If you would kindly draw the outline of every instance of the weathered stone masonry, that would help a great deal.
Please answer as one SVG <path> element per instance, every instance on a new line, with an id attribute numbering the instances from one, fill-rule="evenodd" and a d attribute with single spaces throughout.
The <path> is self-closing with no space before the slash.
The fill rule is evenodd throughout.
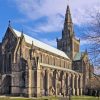
<path id="1" fill-rule="evenodd" d="M 22 96 L 33 97 L 46 96 L 51 95 L 49 96 L 56 95 L 69 95 L 70 92 L 73 95 L 82 95 L 89 77 L 85 78 L 90 74 L 87 70 L 86 71 L 87 67 L 85 63 L 85 59 L 87 60 L 88 58 L 85 52 L 84 57 L 79 56 L 79 49 L 80 41 L 75 38 L 74 32 L 69 6 L 67 8 L 65 19 L 64 28 L 62 33 L 62 37 L 61 39 L 57 39 L 57 49 L 48 45 L 28 36 L 22 32 L 20 32 L 14 29 L 10 26 L 8 27 L 4 37 L 1 44 L 0 45 L 0 74 L 0 94 L 4 94 L 16 96 Z M 84 66 L 83 63 L 82 63 L 84 60 Z M 88 66 L 89 68 L 89 63 Z"/>

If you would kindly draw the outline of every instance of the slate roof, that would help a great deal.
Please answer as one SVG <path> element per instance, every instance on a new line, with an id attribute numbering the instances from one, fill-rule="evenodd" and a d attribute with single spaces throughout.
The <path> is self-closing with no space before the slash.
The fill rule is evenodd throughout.
<path id="1" fill-rule="evenodd" d="M 27 43 L 32 44 L 33 41 L 33 45 L 37 47 L 50 52 L 65 58 L 70 59 L 67 55 L 67 54 L 62 51 L 51 46 L 46 44 L 47 43 L 44 43 L 38 40 L 27 35 L 23 33 L 25 40 Z M 18 31 L 14 29 L 12 29 L 17 36 L 17 37 L 21 37 L 22 32 Z"/>

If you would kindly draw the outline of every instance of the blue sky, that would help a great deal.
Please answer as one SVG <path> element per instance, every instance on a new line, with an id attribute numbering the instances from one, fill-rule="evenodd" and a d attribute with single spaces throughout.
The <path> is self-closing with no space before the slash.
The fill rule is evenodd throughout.
<path id="1" fill-rule="evenodd" d="M 11 23 L 12 27 L 20 31 L 22 31 L 22 30 L 27 34 L 51 45 L 56 47 L 56 39 L 57 37 L 61 37 L 61 33 L 63 26 L 66 9 L 68 2 L 67 0 L 0 0 L 0 37 L 0 41 L 1 41 L 3 37 L 5 32 L 8 25 L 8 21 L 11 20 Z M 91 0 L 91 2 L 89 1 L 83 0 L 85 1 L 77 0 L 70 0 L 69 4 L 71 9 L 72 17 L 74 25 L 75 32 L 77 37 L 80 38 L 80 35 L 82 35 L 82 31 L 83 27 L 82 26 L 87 22 L 88 18 L 86 14 L 87 14 L 87 11 L 90 11 L 92 7 L 92 9 L 99 9 L 100 1 L 98 0 Z M 85 46 L 86 42 L 85 40 L 81 40 L 81 50 L 83 50 L 85 49 L 84 44 Z"/>
<path id="2" fill-rule="evenodd" d="M 3 37 L 8 25 L 8 21 L 11 20 L 11 23 L 12 27 L 20 31 L 22 31 L 22 30 L 27 34 L 48 44 L 53 46 L 56 47 L 56 40 L 57 36 L 59 38 L 61 37 L 61 33 L 63 26 L 66 9 L 68 2 L 68 0 L 0 0 L 0 41 L 1 41 Z M 85 24 L 90 20 L 88 15 L 90 14 L 88 13 L 92 13 L 92 11 L 96 10 L 100 10 L 100 0 L 70 0 L 69 3 L 72 15 L 72 17 L 74 25 L 74 29 L 77 37 L 78 37 L 79 39 L 83 32 L 84 24 Z M 82 51 L 85 50 L 87 43 L 87 41 L 82 39 L 81 42 L 81 49 Z"/>

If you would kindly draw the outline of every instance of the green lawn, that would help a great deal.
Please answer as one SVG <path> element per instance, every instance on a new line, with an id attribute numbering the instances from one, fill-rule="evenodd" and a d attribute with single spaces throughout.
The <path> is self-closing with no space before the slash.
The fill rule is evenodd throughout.
<path id="1" fill-rule="evenodd" d="M 26 98 L 12 97 L 0 97 L 0 100 L 59 100 L 58 97 L 41 97 L 36 99 L 34 98 L 35 99 Z M 99 100 L 100 100 L 100 98 L 98 99 L 98 97 L 86 96 L 75 96 L 71 97 L 71 100 Z"/>
<path id="2" fill-rule="evenodd" d="M 58 98 L 56 97 L 44 97 L 34 98 L 30 99 L 32 98 L 26 98 L 14 97 L 0 97 L 0 100 L 58 100 Z"/>
<path id="3" fill-rule="evenodd" d="M 100 96 L 99 99 L 97 98 L 99 97 L 87 96 L 73 96 L 72 99 L 73 100 L 100 100 Z"/>

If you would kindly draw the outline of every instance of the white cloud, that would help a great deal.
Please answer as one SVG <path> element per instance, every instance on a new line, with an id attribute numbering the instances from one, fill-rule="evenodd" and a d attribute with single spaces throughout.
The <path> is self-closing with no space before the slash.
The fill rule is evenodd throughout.
<path id="1" fill-rule="evenodd" d="M 99 44 L 100 42 L 99 41 L 100 39 L 98 38 L 94 39 L 90 38 L 92 39 L 79 39 L 81 40 L 80 43 L 81 46 L 86 45 L 92 45 Z M 98 39 L 98 44 L 97 42 Z"/>
<path id="2" fill-rule="evenodd" d="M 89 39 L 76 37 L 76 39 L 80 40 L 79 39 L 81 40 L 80 43 L 81 46 L 88 45 L 93 43 L 93 40 L 92 43 Z"/>
<path id="3" fill-rule="evenodd" d="M 23 14 L 24 14 L 27 19 L 33 21 L 35 21 L 43 17 L 46 17 L 47 19 L 47 21 L 45 22 L 36 23 L 36 26 L 31 28 L 30 26 L 30 31 L 32 28 L 32 32 L 40 32 L 44 33 L 53 32 L 57 32 L 61 30 L 62 30 L 63 25 L 64 21 L 64 17 L 66 12 L 67 2 L 66 0 L 16 0 L 12 2 L 15 2 L 17 6 L 19 11 Z M 96 9 L 96 10 L 100 9 L 100 0 L 90 0 L 92 1 L 88 0 L 70 0 L 70 3 L 69 3 L 71 10 L 72 17 L 74 24 L 80 25 L 85 23 L 89 20 L 89 16 L 88 15 L 92 10 Z M 81 45 L 87 44 L 87 41 L 83 40 L 81 41 Z"/>
<path id="4" fill-rule="evenodd" d="M 86 45 L 88 45 L 92 43 L 91 41 L 84 39 L 85 40 L 81 39 L 80 44 L 81 46 Z"/>
<path id="5" fill-rule="evenodd" d="M 94 67 L 94 72 L 99 75 L 100 75 L 100 67 Z"/>
<path id="6" fill-rule="evenodd" d="M 12 22 L 15 23 L 25 23 L 29 21 L 30 20 L 26 19 L 21 18 L 19 19 L 13 19 Z"/>
<path id="7" fill-rule="evenodd" d="M 65 7 L 66 5 L 65 3 L 60 0 L 43 0 L 39 3 L 40 2 L 36 2 L 39 0 L 15 0 L 20 12 L 24 14 L 28 17 L 34 20 L 39 18 L 43 16 L 45 16 L 52 17 L 50 16 L 55 15 L 59 13 L 62 14 L 64 9 L 62 9 L 67 7 Z"/>
<path id="8" fill-rule="evenodd" d="M 41 39 L 40 40 L 45 43 L 54 47 L 56 47 L 56 40 L 55 39 L 53 40 L 49 40 L 45 38 Z"/>
<path id="9" fill-rule="evenodd" d="M 57 14 L 60 14 L 64 16 L 65 14 L 67 4 L 66 0 L 40 0 L 42 1 L 38 0 L 15 0 L 20 12 L 27 16 L 29 18 L 33 20 L 39 19 L 40 18 L 44 16 L 47 16 L 48 18 L 48 20 L 53 19 L 51 22 L 55 20 L 56 21 L 55 17 L 56 17 Z M 100 7 L 100 1 L 98 0 L 90 0 L 92 1 L 83 0 L 85 1 L 81 0 L 70 0 L 70 6 L 74 23 L 76 24 L 80 24 L 86 22 L 88 20 L 88 16 L 86 16 L 88 12 L 90 12 L 91 9 L 96 9 L 97 11 Z M 58 21 L 57 23 L 59 23 Z M 55 28 L 55 25 L 54 26 Z"/>
<path id="10" fill-rule="evenodd" d="M 61 30 L 62 28 L 63 19 L 58 15 L 54 16 L 52 16 L 48 19 L 47 23 L 44 23 L 40 24 L 36 27 L 35 28 L 35 29 L 40 31 L 41 32 L 45 32 L 43 33 L 48 32 L 57 32 Z"/>
<path id="11" fill-rule="evenodd" d="M 38 19 L 46 16 L 48 20 L 46 21 L 48 22 L 44 23 L 42 21 L 42 25 L 40 21 L 40 23 L 39 26 L 38 24 L 36 28 L 35 26 L 35 30 L 38 30 L 44 32 L 53 32 L 61 30 L 61 29 L 63 25 L 63 18 L 59 15 L 63 15 L 63 13 L 66 8 L 66 4 L 65 5 L 61 0 L 54 0 L 56 1 L 52 0 L 41 0 L 43 1 L 39 3 L 39 2 L 36 1 L 38 0 L 32 0 L 34 1 L 28 0 L 30 1 L 26 0 L 16 0 L 16 3 L 18 7 L 19 11 L 29 18 L 29 19 L 35 21 L 33 20 L 38 20 Z M 63 3 L 64 5 L 64 6 L 63 8 Z M 65 9 L 63 9 L 64 7 L 65 7 Z"/>

